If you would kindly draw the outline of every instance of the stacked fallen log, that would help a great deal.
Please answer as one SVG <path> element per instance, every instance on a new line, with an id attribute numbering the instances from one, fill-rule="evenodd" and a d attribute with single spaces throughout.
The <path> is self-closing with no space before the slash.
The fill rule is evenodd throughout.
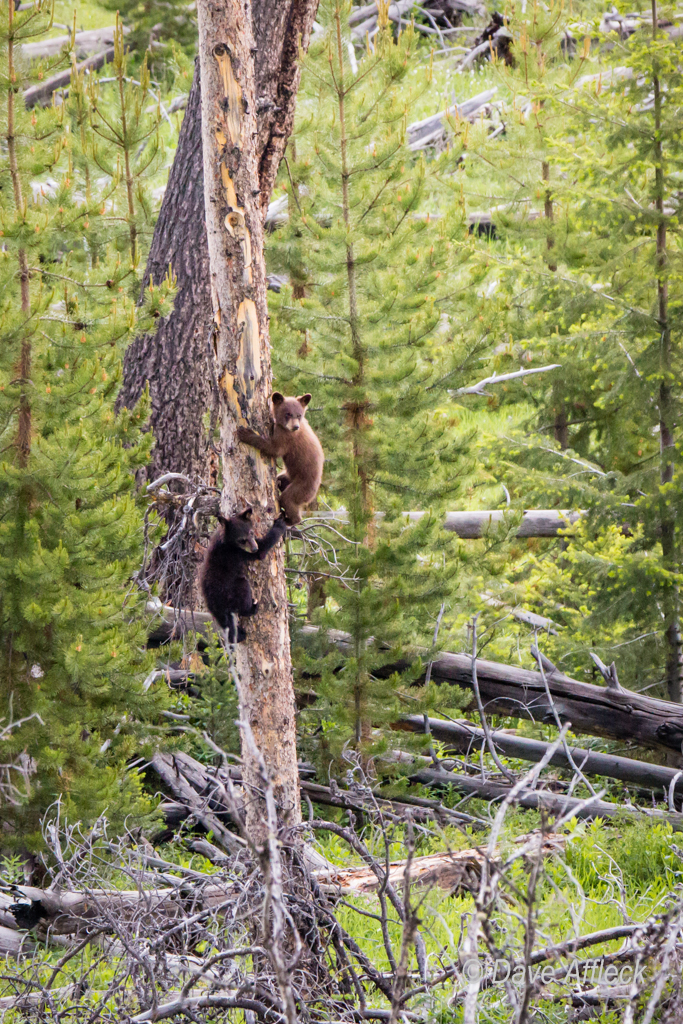
<path id="1" fill-rule="evenodd" d="M 557 715 L 562 722 L 571 723 L 573 731 L 632 743 L 667 755 L 671 766 L 683 766 L 681 747 L 683 739 L 683 705 L 655 698 L 629 690 L 585 683 L 565 675 L 552 668 L 543 675 L 539 672 L 477 658 L 478 687 L 487 713 L 526 718 L 555 725 Z M 472 690 L 472 659 L 470 655 L 441 652 L 431 662 L 431 680 L 436 683 L 446 681 Z M 327 633 L 330 644 L 343 651 L 349 650 L 349 636 L 343 632 L 331 630 Z M 388 663 L 374 672 L 379 678 L 409 668 L 408 661 Z M 304 626 L 301 631 L 303 636 L 318 634 L 317 626 Z M 552 703 L 548 700 L 547 685 Z"/>
<path id="2" fill-rule="evenodd" d="M 597 818 L 609 820 L 622 820 L 629 817 L 644 817 L 660 822 L 667 822 L 675 832 L 683 832 L 683 814 L 627 804 L 617 804 L 594 797 L 583 799 L 545 789 L 523 789 L 512 796 L 513 787 L 505 783 L 437 768 L 424 768 L 411 775 L 411 781 L 436 788 L 457 790 L 467 796 L 487 801 L 500 801 L 511 797 L 514 804 L 522 808 L 542 811 L 556 819 L 574 816 L 580 819 L 591 820 Z"/>
<path id="3" fill-rule="evenodd" d="M 660 798 L 683 797 L 683 773 L 678 769 L 625 757 L 569 746 L 570 757 L 585 775 L 614 779 L 639 788 L 657 791 Z M 428 732 L 436 739 L 445 743 L 448 749 L 469 755 L 486 748 L 486 735 L 482 729 L 467 721 L 446 721 L 429 717 L 427 721 Z M 497 751 L 509 757 L 537 764 L 545 757 L 551 745 L 544 741 L 512 734 L 503 730 L 491 730 L 490 735 Z M 426 732 L 424 716 L 412 715 L 402 719 L 395 728 L 405 727 L 415 732 Z M 559 748 L 552 755 L 548 763 L 553 766 L 573 771 L 573 766 L 563 748 Z"/>
<path id="4" fill-rule="evenodd" d="M 491 117 L 492 108 L 491 103 L 497 92 L 497 87 L 493 87 L 422 120 L 408 125 L 408 148 L 412 151 L 418 151 L 434 145 L 443 140 L 448 131 L 448 119 L 457 119 L 473 121 L 482 116 Z"/>
<path id="5" fill-rule="evenodd" d="M 234 853 L 244 845 L 240 836 L 229 830 L 228 825 L 238 823 L 243 809 L 241 789 L 241 772 L 237 766 L 228 770 L 205 766 L 184 752 L 172 754 L 159 752 L 153 757 L 150 768 L 158 775 L 165 791 L 173 797 L 168 806 L 167 824 L 177 828 L 185 821 L 192 819 L 206 831 L 213 833 L 214 841 L 227 852 Z M 305 777 L 307 770 L 300 765 L 300 788 L 303 798 L 320 805 L 342 808 L 363 815 L 381 815 L 397 824 L 409 818 L 415 822 L 436 821 L 442 825 L 450 824 L 480 829 L 486 824 L 483 820 L 467 813 L 447 808 L 437 800 L 415 797 L 386 799 L 363 788 L 342 789 L 336 783 L 326 786 Z M 235 786 L 231 796 L 229 782 Z M 166 814 L 167 804 L 161 807 Z"/>
<path id="6" fill-rule="evenodd" d="M 487 712 L 527 718 L 536 721 L 554 724 L 556 713 L 562 722 L 570 722 L 574 731 L 632 743 L 670 755 L 675 754 L 670 763 L 682 765 L 681 744 L 683 737 L 683 706 L 624 689 L 618 690 L 579 681 L 556 671 L 546 674 L 546 681 L 539 672 L 482 660 L 477 660 L 477 673 L 479 688 Z M 472 661 L 470 655 L 442 653 L 432 663 L 432 680 L 458 683 L 472 689 Z M 546 691 L 547 682 L 554 708 L 550 704 Z"/>
<path id="7" fill-rule="evenodd" d="M 442 45 L 451 39 L 458 27 L 463 14 L 470 16 L 485 14 L 485 8 L 481 0 L 423 0 L 419 3 L 415 0 L 396 0 L 388 7 L 388 18 L 394 25 L 404 27 L 414 22 L 417 31 L 432 37 Z M 352 41 L 363 44 L 369 36 L 371 40 L 378 29 L 378 11 L 377 4 L 373 2 L 353 9 L 348 19 Z"/>
<path id="8" fill-rule="evenodd" d="M 56 57 L 63 51 L 73 51 L 77 60 L 81 60 L 88 56 L 103 52 L 114 45 L 116 26 L 109 26 L 104 28 L 79 32 L 72 34 L 54 37 L 30 43 L 26 43 L 21 46 L 22 57 L 27 60 L 47 59 Z M 123 27 L 124 34 L 130 33 L 130 29 Z"/>
<path id="9" fill-rule="evenodd" d="M 543 676 L 538 672 L 506 664 L 477 659 L 478 683 L 487 712 L 554 724 L 556 712 L 562 722 L 569 722 L 575 732 L 631 743 L 667 755 L 669 766 L 683 766 L 683 705 L 627 690 L 581 682 L 555 670 L 545 674 L 554 708 L 549 703 Z M 193 630 L 202 633 L 211 625 L 212 619 L 207 613 L 185 612 L 150 603 L 149 611 L 154 613 L 149 640 L 151 646 L 158 646 Z M 470 655 L 442 652 L 432 660 L 431 677 L 435 684 L 446 680 L 472 690 L 472 664 Z M 329 630 L 329 642 L 343 651 L 348 649 L 349 637 L 341 631 Z M 377 675 L 388 675 L 408 667 L 407 663 L 392 663 L 377 671 Z M 303 626 L 302 636 L 317 635 L 318 627 Z"/>

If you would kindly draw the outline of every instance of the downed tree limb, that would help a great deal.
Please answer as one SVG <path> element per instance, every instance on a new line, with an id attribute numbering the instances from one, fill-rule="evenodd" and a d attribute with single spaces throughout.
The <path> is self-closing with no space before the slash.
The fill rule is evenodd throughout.
<path id="1" fill-rule="evenodd" d="M 473 848 L 457 851 L 445 851 L 430 855 L 414 857 L 410 863 L 410 883 L 424 888 L 436 886 L 452 894 L 464 891 L 478 891 L 481 870 L 486 858 L 481 848 Z M 345 894 L 374 893 L 385 884 L 369 866 L 342 868 L 335 865 L 333 873 L 328 879 L 322 871 L 316 874 L 321 887 Z M 389 863 L 388 882 L 395 887 L 402 887 L 406 874 L 407 860 Z M 565 836 L 546 834 L 542 839 L 544 855 L 556 853 L 564 848 Z M 528 849 L 537 851 L 541 834 L 532 834 L 519 837 L 521 848 L 519 852 L 522 857 Z M 329 827 L 329 823 L 313 821 L 312 827 L 324 830 Z"/>
<path id="2" fill-rule="evenodd" d="M 73 70 L 80 73 L 98 70 L 106 63 L 111 62 L 115 55 L 115 47 L 111 46 L 79 63 L 74 70 L 70 67 L 39 83 L 25 90 L 23 95 L 26 109 L 30 109 L 38 103 L 45 105 L 49 103 L 50 99 L 55 91 L 69 86 Z"/>
<path id="3" fill-rule="evenodd" d="M 487 395 L 490 394 L 483 389 L 488 385 L 493 384 L 503 383 L 507 381 L 535 374 L 552 370 L 557 368 L 561 368 L 561 364 L 550 364 L 545 366 L 523 369 L 499 375 L 495 373 L 481 380 L 473 385 L 453 390 L 448 392 L 451 397 L 455 397 L 469 395 Z"/>
<path id="4" fill-rule="evenodd" d="M 657 821 L 668 822 L 677 833 L 683 831 L 683 814 L 627 805 L 620 805 L 594 798 L 581 799 L 545 790 L 522 789 L 513 799 L 513 803 L 525 809 L 542 810 L 556 818 L 572 815 L 587 821 L 598 817 L 610 820 L 621 819 L 625 816 L 647 817 Z M 452 787 L 468 796 L 488 801 L 502 800 L 510 795 L 513 787 L 497 781 L 487 780 L 442 769 L 425 768 L 411 775 L 411 781 L 437 788 L 445 789 Z"/>
<path id="5" fill-rule="evenodd" d="M 88 56 L 100 53 L 113 46 L 117 26 L 113 25 L 103 28 L 78 32 L 74 36 L 70 34 L 23 44 L 21 48 L 22 56 L 28 60 L 42 59 L 56 57 L 63 51 L 73 51 L 78 61 Z M 130 27 L 123 27 L 122 32 L 127 35 L 130 31 Z"/>
<path id="6" fill-rule="evenodd" d="M 504 610 L 518 621 L 531 626 L 539 631 L 553 635 L 558 636 L 557 623 L 548 617 L 531 612 L 519 605 L 511 605 L 497 598 L 489 592 L 484 592 L 479 595 L 484 602 L 491 607 Z"/>
<path id="7" fill-rule="evenodd" d="M 246 843 L 241 837 L 230 831 L 215 813 L 216 807 L 229 815 L 232 809 L 224 798 L 223 785 L 215 778 L 211 778 L 195 760 L 182 752 L 175 754 L 166 754 L 158 752 L 152 757 L 152 765 L 159 776 L 175 796 L 188 807 L 189 812 L 208 832 L 212 832 L 216 841 L 227 852 L 234 853 L 243 848 Z"/>
<path id="8" fill-rule="evenodd" d="M 665 753 L 671 758 L 669 765 L 683 765 L 681 746 L 683 739 L 683 705 L 651 697 L 622 688 L 618 690 L 579 681 L 556 671 L 546 672 L 546 678 L 553 703 L 561 721 L 571 723 L 573 731 L 618 740 L 629 740 L 638 745 Z M 552 723 L 556 721 L 540 673 L 515 666 L 477 659 L 477 672 L 479 687 L 486 712 Z M 442 652 L 431 661 L 431 678 L 433 682 L 447 681 L 472 689 L 472 664 L 470 655 Z M 349 635 L 340 631 L 330 630 L 327 634 L 331 644 L 343 651 L 349 650 Z M 374 672 L 379 678 L 408 668 L 408 661 L 389 664 Z M 308 625 L 301 629 L 302 636 L 318 634 L 317 627 Z M 427 655 L 424 651 L 417 650 L 416 655 Z"/>
<path id="9" fill-rule="evenodd" d="M 498 91 L 497 87 L 493 87 L 433 115 L 408 125 L 408 148 L 412 151 L 418 151 L 432 145 L 440 139 L 448 129 L 448 118 L 456 118 L 462 120 L 474 120 L 480 113 L 493 99 Z"/>
<path id="10" fill-rule="evenodd" d="M 681 770 L 612 754 L 607 754 L 570 746 L 570 754 L 584 774 L 614 779 L 647 789 L 665 790 L 665 799 L 670 795 L 683 797 L 683 777 Z M 483 730 L 468 722 L 452 722 L 429 717 L 428 722 L 430 735 L 447 744 L 450 749 L 467 754 L 477 752 L 485 746 L 485 735 Z M 552 744 L 543 741 L 511 734 L 501 730 L 492 730 L 491 735 L 497 750 L 505 755 L 534 763 L 540 762 Z M 396 728 L 406 728 L 422 734 L 425 730 L 425 718 L 419 714 L 404 717 Z M 571 766 L 564 750 L 560 747 L 550 758 L 549 765 L 571 770 Z M 673 783 L 674 789 L 672 794 L 670 788 Z"/>

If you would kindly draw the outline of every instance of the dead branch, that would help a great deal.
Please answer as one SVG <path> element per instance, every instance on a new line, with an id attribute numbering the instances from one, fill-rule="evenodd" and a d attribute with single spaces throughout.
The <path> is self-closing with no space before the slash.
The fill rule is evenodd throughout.
<path id="1" fill-rule="evenodd" d="M 473 385 L 448 392 L 451 397 L 456 397 L 468 395 L 485 395 L 490 394 L 483 389 L 488 385 L 502 383 L 506 381 L 516 379 L 530 375 L 552 370 L 556 368 L 561 368 L 561 364 L 549 364 L 548 366 L 523 369 L 505 374 L 498 375 L 495 373 Z"/>
<path id="2" fill-rule="evenodd" d="M 619 740 L 629 740 L 638 745 L 666 753 L 670 757 L 675 754 L 674 764 L 683 763 L 680 753 L 683 736 L 683 709 L 681 705 L 625 689 L 615 690 L 579 681 L 555 671 L 546 678 L 558 714 L 562 722 L 571 722 L 573 731 Z M 541 722 L 555 722 L 553 712 L 548 703 L 541 673 L 509 665 L 477 659 L 477 677 L 483 703 L 487 713 L 522 717 Z M 438 683 L 441 679 L 472 689 L 470 655 L 442 652 L 432 661 L 432 680 Z M 349 649 L 349 636 L 340 631 L 328 631 L 329 644 L 344 651 Z M 382 677 L 407 668 L 410 661 L 388 664 L 374 673 Z M 317 627 L 306 625 L 301 630 L 302 636 L 318 634 Z M 416 651 L 416 655 L 429 657 L 428 652 Z"/>
<path id="3" fill-rule="evenodd" d="M 35 42 L 22 44 L 21 51 L 24 58 L 28 60 L 44 59 L 58 56 L 63 51 L 72 51 L 78 61 L 88 56 L 100 53 L 113 46 L 116 29 L 114 25 L 103 28 L 84 31 L 66 35 L 53 37 Z M 122 27 L 123 34 L 130 33 L 130 27 Z"/>
<path id="4" fill-rule="evenodd" d="M 523 808 L 541 810 L 556 817 L 574 816 L 584 819 L 602 818 L 607 819 L 620 819 L 626 816 L 641 816 L 668 822 L 675 831 L 683 831 L 683 814 L 667 812 L 650 808 L 638 807 L 628 804 L 614 804 L 598 799 L 599 794 L 586 799 L 580 799 L 545 790 L 532 790 L 521 789 L 512 798 L 512 802 Z M 515 788 L 500 782 L 481 779 L 442 769 L 423 768 L 411 776 L 412 781 L 439 788 L 453 788 L 469 796 L 488 801 L 504 800 L 510 798 Z"/>
<path id="5" fill-rule="evenodd" d="M 54 75 L 42 82 L 30 87 L 24 91 L 24 102 L 27 110 L 38 104 L 45 105 L 49 102 L 54 92 L 59 89 L 68 87 L 71 81 L 72 70 L 78 73 L 92 72 L 101 68 L 107 63 L 113 61 L 116 49 L 112 46 L 108 47 L 75 65 L 74 69 L 69 68 Z"/>
<path id="6" fill-rule="evenodd" d="M 666 794 L 675 781 L 675 795 L 683 798 L 683 777 L 678 769 L 611 754 L 602 753 L 583 748 L 570 746 L 571 757 L 578 763 L 585 774 L 614 779 L 645 789 L 657 790 Z M 464 720 L 453 722 L 429 718 L 430 733 L 437 739 L 442 741 L 452 750 L 467 754 L 478 752 L 485 744 L 484 732 L 474 724 Z M 503 730 L 492 730 L 491 736 L 496 749 L 503 754 L 516 759 L 532 762 L 540 761 L 551 745 L 547 742 L 517 735 Z M 394 728 L 407 727 L 416 732 L 424 732 L 423 715 L 413 715 L 404 717 Z M 571 766 L 564 750 L 556 750 L 549 763 L 553 766 L 571 770 Z"/>

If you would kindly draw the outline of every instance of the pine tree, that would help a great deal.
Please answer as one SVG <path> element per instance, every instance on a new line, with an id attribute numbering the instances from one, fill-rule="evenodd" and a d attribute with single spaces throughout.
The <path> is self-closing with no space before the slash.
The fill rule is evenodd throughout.
<path id="1" fill-rule="evenodd" d="M 43 36 L 50 22 L 40 5 L 17 13 L 12 2 L 0 5 L 1 129 L 6 155 L 0 194 L 1 254 L 0 449 L 0 704 L 5 721 L 28 719 L 12 731 L 2 750 L 5 763 L 23 759 L 30 789 L 18 807 L 9 801 L 2 805 L 3 841 L 29 848 L 40 842 L 40 815 L 58 798 L 69 816 L 87 822 L 106 809 L 110 818 L 148 808 L 135 775 L 124 771 L 126 760 L 139 753 L 144 724 L 154 720 L 162 697 L 141 690 L 149 660 L 145 652 L 144 600 L 131 578 L 141 561 L 142 513 L 134 493 L 134 472 L 148 460 L 152 439 L 144 430 L 146 402 L 115 417 L 113 403 L 119 383 L 122 348 L 134 329 L 148 329 L 165 308 L 169 285 L 150 290 L 144 308 L 137 309 L 128 294 L 136 269 L 132 255 L 108 243 L 109 227 L 118 220 L 120 176 L 102 176 L 102 160 L 93 153 L 83 82 L 74 80 L 68 104 L 25 111 L 16 83 L 28 76 L 20 64 L 19 43 Z M 120 92 L 130 115 L 135 101 Z M 108 117 L 118 115 L 115 96 Z"/>
<path id="2" fill-rule="evenodd" d="M 555 385 L 533 386 L 535 405 L 525 432 L 497 448 L 526 503 L 584 508 L 592 512 L 565 550 L 555 548 L 528 561 L 518 577 L 527 581 L 529 596 L 570 628 L 554 643 L 565 668 L 587 668 L 587 649 L 593 647 L 609 663 L 617 646 L 622 682 L 639 687 L 666 679 L 670 698 L 680 700 L 681 656 L 678 599 L 680 565 L 679 496 L 674 463 L 678 409 L 680 309 L 675 288 L 680 274 L 680 230 L 676 214 L 681 148 L 681 80 L 676 43 L 642 13 L 640 27 L 629 39 L 603 38 L 592 50 L 587 37 L 571 62 L 540 22 L 554 15 L 534 12 L 512 23 L 518 65 L 503 73 L 520 109 L 527 100 L 529 115 L 510 117 L 509 140 L 497 160 L 489 144 L 486 171 L 497 166 L 497 203 L 504 194 L 508 208 L 496 214 L 499 237 L 485 247 L 501 279 L 502 320 L 513 342 L 542 360 L 562 363 Z M 532 150 L 542 121 L 551 180 L 526 189 L 525 203 L 542 215 L 531 225 L 518 219 L 522 160 L 510 158 L 510 146 Z M 596 33 L 597 25 L 584 22 L 583 31 Z M 555 37 L 567 26 L 558 16 Z"/>
<path id="3" fill-rule="evenodd" d="M 326 459 L 320 503 L 346 512 L 338 523 L 319 522 L 312 528 L 339 560 L 335 567 L 320 557 L 292 560 L 293 573 L 323 574 L 311 589 L 310 604 L 323 603 L 312 615 L 322 628 L 317 651 L 301 658 L 302 669 L 314 676 L 317 702 L 309 712 L 310 725 L 322 732 L 322 757 L 337 756 L 348 743 L 367 759 L 388 745 L 385 727 L 405 711 L 433 705 L 457 706 L 461 699 L 446 687 L 436 696 L 408 688 L 417 675 L 415 645 L 431 650 L 437 621 L 445 613 L 439 640 L 447 636 L 468 558 L 442 526 L 446 509 L 454 507 L 470 466 L 467 456 L 468 429 L 459 428 L 445 389 L 466 383 L 479 349 L 459 344 L 453 293 L 471 284 L 465 265 L 469 242 L 458 197 L 440 176 L 441 165 L 413 157 L 406 144 L 406 118 L 417 93 L 429 85 L 430 70 L 416 60 L 417 40 L 411 29 L 393 38 L 384 4 L 373 49 L 355 66 L 349 56 L 348 5 L 338 0 L 322 6 L 318 18 L 328 29 L 312 47 L 304 68 L 299 114 L 284 178 L 291 221 L 269 246 L 270 267 L 288 272 L 293 285 L 272 301 L 275 386 L 289 394 L 312 391 L 309 419 L 323 441 Z M 349 634 L 348 651 L 326 653 L 326 630 L 333 627 Z M 381 666 L 402 661 L 406 667 L 387 678 Z M 423 517 L 408 522 L 405 511 L 423 510 Z"/>

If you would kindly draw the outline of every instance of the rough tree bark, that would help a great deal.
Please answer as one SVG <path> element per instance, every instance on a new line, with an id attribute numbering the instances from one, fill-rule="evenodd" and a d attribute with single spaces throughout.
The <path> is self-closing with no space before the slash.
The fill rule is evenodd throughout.
<path id="1" fill-rule="evenodd" d="M 306 47 L 317 4 L 290 4 L 289 15 L 272 10 L 268 30 L 288 33 L 294 11 L 299 12 L 298 29 L 289 47 L 279 46 L 279 58 L 269 54 L 269 65 L 286 71 L 283 98 L 289 110 L 278 109 L 280 94 L 277 89 L 258 97 L 255 64 L 256 44 L 251 0 L 202 0 L 197 4 L 201 82 L 205 212 L 215 329 L 213 351 L 220 396 L 220 430 L 223 461 L 223 509 L 228 516 L 250 503 L 258 531 L 262 531 L 278 512 L 274 460 L 264 460 L 256 450 L 240 444 L 235 437 L 236 426 L 247 425 L 263 433 L 268 430 L 271 371 L 264 251 L 264 215 L 277 168 L 293 118 L 293 104 L 300 71 L 290 66 L 298 50 L 297 35 Z M 267 820 L 263 797 L 262 757 L 273 786 L 280 824 L 291 827 L 300 821 L 294 701 L 289 643 L 288 610 L 283 548 L 278 548 L 253 573 L 260 611 L 246 623 L 247 640 L 235 650 L 241 720 L 254 736 L 255 748 L 243 731 L 242 749 L 247 831 L 259 845 L 266 840 Z M 266 127 L 259 128 L 259 110 L 269 115 Z"/>
<path id="2" fill-rule="evenodd" d="M 200 80 L 197 65 L 174 160 L 156 227 L 143 281 L 143 289 L 153 280 L 156 284 L 167 274 L 170 263 L 177 278 L 177 293 L 172 313 L 161 321 L 156 332 L 139 337 L 129 347 L 124 358 L 124 382 L 118 401 L 120 406 L 133 406 L 149 381 L 152 407 L 151 424 L 157 439 L 150 470 L 154 477 L 166 471 L 181 472 L 197 482 L 211 483 L 213 465 L 203 415 L 211 403 L 211 367 L 207 340 L 212 318 L 209 282 L 209 265 L 204 216 Z"/>
<path id="3" fill-rule="evenodd" d="M 155 477 L 166 471 L 181 472 L 194 480 L 212 484 L 216 469 L 214 453 L 210 447 L 204 417 L 212 402 L 211 384 L 213 369 L 206 338 L 212 321 L 205 220 L 200 108 L 201 102 L 199 71 L 197 66 L 174 160 L 148 258 L 143 286 L 166 275 L 170 263 L 177 278 L 177 294 L 173 312 L 161 322 L 156 334 L 139 337 L 127 350 L 124 362 L 124 381 L 118 405 L 133 406 L 149 381 L 152 402 L 151 425 L 157 438 L 150 471 Z M 292 128 L 300 73 L 298 46 L 307 46 L 319 0 L 253 0 L 252 11 L 256 52 L 254 57 L 256 80 L 258 185 L 261 210 L 265 218 L 277 170 Z"/>

